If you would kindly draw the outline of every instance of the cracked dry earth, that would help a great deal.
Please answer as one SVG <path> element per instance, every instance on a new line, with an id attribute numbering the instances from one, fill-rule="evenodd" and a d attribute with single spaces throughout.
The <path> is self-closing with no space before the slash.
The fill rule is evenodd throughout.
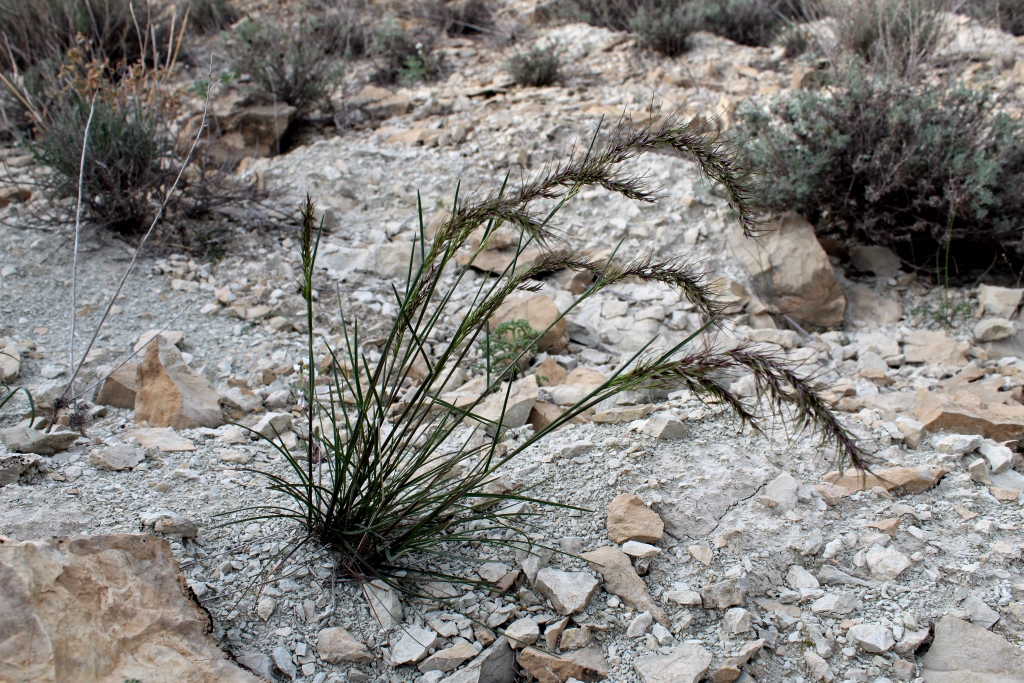
<path id="1" fill-rule="evenodd" d="M 356 682 L 669 681 L 1024 681 L 1024 579 L 1021 559 L 1024 476 L 1017 447 L 1023 428 L 1024 337 L 1014 321 L 1023 291 L 991 287 L 951 292 L 978 316 L 945 330 L 918 312 L 937 305 L 941 293 L 874 256 L 856 263 L 828 257 L 806 229 L 783 225 L 774 271 L 797 294 L 818 300 L 822 285 L 787 275 L 794 259 L 816 260 L 829 278 L 828 301 L 793 330 L 777 330 L 736 247 L 724 201 L 701 184 L 693 163 L 652 155 L 640 163 L 664 194 L 659 203 L 641 207 L 597 191 L 585 192 L 565 210 L 560 227 L 595 254 L 622 239 L 622 251 L 691 256 L 724 281 L 730 305 L 721 338 L 759 342 L 819 370 L 840 413 L 874 461 L 872 478 L 832 472 L 831 452 L 779 422 L 764 436 L 743 428 L 729 412 L 683 391 L 627 395 L 560 431 L 504 468 L 501 485 L 587 510 L 542 509 L 534 521 L 535 555 L 460 549 L 437 568 L 494 583 L 493 591 L 438 585 L 450 606 L 408 600 L 334 576 L 327 553 L 304 546 L 259 593 L 246 589 L 300 537 L 297 527 L 277 520 L 230 525 L 233 510 L 273 499 L 246 466 L 284 474 L 288 466 L 277 453 L 226 420 L 263 430 L 271 423 L 295 446 L 298 367 L 305 353 L 302 308 L 293 288 L 299 258 L 291 224 L 252 226 L 239 219 L 224 259 L 204 264 L 174 253 L 145 254 L 85 365 L 84 384 L 102 377 L 148 333 L 168 326 L 159 361 L 211 387 L 217 414 L 208 426 L 148 431 L 133 410 L 134 373 L 94 400 L 86 438 L 70 436 L 52 455 L 25 454 L 14 430 L 27 426 L 28 403 L 17 399 L 5 409 L 0 529 L 7 541 L 138 532 L 166 539 L 182 574 L 211 619 L 213 640 L 245 669 L 194 680 L 298 680 L 316 683 Z M 335 343 L 339 328 L 333 297 L 372 335 L 394 311 L 389 288 L 401 277 L 416 224 L 416 191 L 422 194 L 429 219 L 442 215 L 459 177 L 466 188 L 492 188 L 516 161 L 539 167 L 544 151 L 523 151 L 517 141 L 542 139 L 547 150 L 586 135 L 607 110 L 650 98 L 645 80 L 618 79 L 589 93 L 561 87 L 526 93 L 502 86 L 478 104 L 475 93 L 493 74 L 476 75 L 470 50 L 455 45 L 452 58 L 468 60 L 458 81 L 409 93 L 410 109 L 373 127 L 248 164 L 243 171 L 295 201 L 309 188 L 331 228 L 320 253 L 317 337 Z M 696 314 L 674 291 L 629 282 L 573 311 L 562 343 L 537 357 L 531 370 L 533 422 L 549 407 L 568 404 L 654 335 L 667 345 L 700 327 Z M 71 255 L 67 239 L 26 229 L 15 221 L 0 228 L 0 337 L 21 362 L 16 378 L 45 406 L 67 381 Z M 97 231 L 86 236 L 81 266 L 79 349 L 131 255 L 123 243 Z M 580 69 L 629 70 L 628 41 L 597 28 L 574 25 L 558 28 L 578 50 Z M 707 37 L 686 59 L 703 64 L 724 53 L 741 65 L 772 55 Z M 538 292 L 563 310 L 574 297 L 571 281 L 555 276 Z M 443 145 L 395 139 L 396 130 L 456 130 Z M 746 92 L 789 76 L 782 67 L 760 73 Z M 733 389 L 749 396 L 750 378 L 734 377 Z M 534 426 L 527 420 L 507 437 L 521 440 Z M 1010 326 L 1001 340 L 987 330 Z"/>

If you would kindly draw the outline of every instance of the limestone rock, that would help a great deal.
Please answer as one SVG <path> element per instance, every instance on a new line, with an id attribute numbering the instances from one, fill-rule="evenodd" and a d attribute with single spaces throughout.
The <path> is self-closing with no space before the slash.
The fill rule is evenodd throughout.
<path id="1" fill-rule="evenodd" d="M 377 580 L 363 584 L 363 592 L 369 605 L 370 611 L 383 629 L 390 629 L 401 624 L 404 616 L 404 610 L 401 602 L 396 592 L 381 581 Z"/>
<path id="2" fill-rule="evenodd" d="M 606 591 L 619 597 L 629 607 L 638 612 L 650 611 L 655 620 L 667 627 L 668 618 L 664 611 L 656 604 L 650 595 L 644 582 L 636 573 L 628 556 L 616 548 L 607 546 L 582 555 L 583 559 L 590 563 L 594 569 L 601 573 L 604 579 Z"/>
<path id="3" fill-rule="evenodd" d="M 451 646 L 438 651 L 420 662 L 418 667 L 421 672 L 438 671 L 444 672 L 451 671 L 459 667 L 464 662 L 477 656 L 477 650 L 470 642 L 462 638 L 456 638 Z"/>
<path id="4" fill-rule="evenodd" d="M 741 605 L 746 601 L 747 581 L 743 578 L 738 579 L 728 579 L 708 586 L 700 591 L 703 607 L 707 609 L 723 609 Z"/>
<path id="5" fill-rule="evenodd" d="M 735 607 L 726 610 L 722 620 L 722 625 L 726 632 L 735 635 L 751 631 L 751 616 L 749 611 L 740 607 Z"/>
<path id="6" fill-rule="evenodd" d="M 652 557 L 661 553 L 661 548 L 648 544 L 635 541 L 628 541 L 622 545 L 622 551 L 631 557 L 639 559 L 644 559 Z"/>
<path id="7" fill-rule="evenodd" d="M 519 656 L 519 665 L 540 683 L 565 683 L 571 678 L 587 683 L 601 681 L 607 677 L 609 670 L 608 664 L 599 648 L 591 647 L 561 656 L 552 655 L 528 646 Z"/>
<path id="8" fill-rule="evenodd" d="M 500 419 L 502 429 L 514 429 L 522 426 L 526 423 L 539 396 L 539 388 L 535 375 L 530 375 L 512 383 L 508 393 L 506 403 L 506 392 L 504 387 L 499 388 L 496 392 L 484 400 L 474 411 L 473 415 L 480 418 L 480 422 L 484 422 L 484 429 L 489 435 L 493 435 L 497 429 Z M 504 415 L 501 414 L 504 406 Z"/>
<path id="9" fill-rule="evenodd" d="M 136 396 L 139 389 L 138 374 L 138 363 L 127 363 L 113 372 L 103 382 L 93 401 L 98 405 L 106 405 L 119 408 L 134 409 Z"/>
<path id="10" fill-rule="evenodd" d="M 960 605 L 968 612 L 971 623 L 987 630 L 992 628 L 1000 619 L 999 613 L 987 605 L 983 600 L 972 594 L 967 597 Z"/>
<path id="11" fill-rule="evenodd" d="M 501 323 L 512 320 L 524 320 L 538 333 L 545 332 L 537 342 L 537 351 L 555 353 L 563 351 L 568 343 L 567 323 L 554 301 L 548 295 L 520 293 L 507 299 L 490 319 L 490 327 L 492 331 Z"/>
<path id="12" fill-rule="evenodd" d="M 818 327 L 830 327 L 843 321 L 846 301 L 827 256 L 815 237 L 813 226 L 802 218 L 794 214 L 785 214 L 773 225 L 772 230 L 755 241 L 744 237 L 738 230 L 729 235 L 730 246 L 745 268 L 752 281 L 765 283 L 772 296 L 765 300 L 772 312 L 788 315 L 800 324 Z"/>
<path id="13" fill-rule="evenodd" d="M 81 436 L 78 432 L 58 431 L 52 431 L 48 434 L 28 427 L 18 426 L 0 430 L 0 440 L 8 450 L 14 453 L 29 453 L 46 456 L 50 456 L 67 449 Z"/>
<path id="14" fill-rule="evenodd" d="M 846 281 L 843 285 L 843 290 L 847 303 L 845 314 L 845 319 L 850 328 L 874 327 L 880 324 L 899 322 L 903 317 L 903 309 L 897 300 L 880 296 L 870 287 L 862 283 L 854 283 Z"/>
<path id="15" fill-rule="evenodd" d="M 854 471 L 849 471 L 842 475 L 837 471 L 827 473 L 822 477 L 828 483 L 842 487 L 852 492 L 867 490 L 879 486 L 896 495 L 911 495 L 924 492 L 935 486 L 948 471 L 940 468 L 923 468 L 895 467 L 893 468 L 881 468 L 861 474 Z"/>
<path id="16" fill-rule="evenodd" d="M 34 454 L 4 453 L 0 455 L 0 487 L 15 483 L 18 481 L 22 474 L 28 471 L 39 462 L 40 457 Z"/>
<path id="17" fill-rule="evenodd" d="M 263 399 L 257 394 L 245 388 L 232 386 L 225 389 L 220 392 L 220 397 L 221 403 L 228 407 L 237 409 L 245 413 L 252 412 L 263 405 Z"/>
<path id="18" fill-rule="evenodd" d="M 620 494 L 610 503 L 607 518 L 607 525 L 609 537 L 614 542 L 620 544 L 630 540 L 653 544 L 660 542 L 664 532 L 664 523 L 658 514 L 646 506 L 643 500 L 637 496 L 630 494 Z"/>
<path id="19" fill-rule="evenodd" d="M 160 336 L 148 346 L 138 373 L 140 387 L 135 401 L 135 422 L 146 422 L 153 427 L 171 427 L 177 429 L 220 426 L 222 420 L 219 395 L 209 385 L 204 378 L 193 371 L 184 363 L 180 351 L 164 337 Z"/>
<path id="20" fill-rule="evenodd" d="M 1016 333 L 1016 329 L 1012 321 L 1004 318 L 985 318 L 976 324 L 973 331 L 976 341 L 983 343 L 983 342 L 998 341 L 1012 336 Z"/>
<path id="21" fill-rule="evenodd" d="M 896 578 L 904 571 L 911 566 L 910 560 L 902 553 L 891 547 L 882 547 L 877 545 L 870 548 L 864 555 L 873 577 L 880 579 L 890 581 Z"/>
<path id="22" fill-rule="evenodd" d="M 954 397 L 939 392 L 920 389 L 913 415 L 922 423 L 924 435 L 943 431 L 967 434 L 978 434 L 1000 442 L 1014 439 L 1024 434 L 1024 406 L 982 401 L 965 393 L 958 394 Z"/>
<path id="23" fill-rule="evenodd" d="M 549 568 L 542 568 L 537 574 L 534 586 L 539 593 L 549 600 L 557 613 L 563 615 L 577 614 L 583 611 L 601 583 L 595 577 L 588 573 L 582 572 L 566 572 Z"/>
<path id="24" fill-rule="evenodd" d="M 273 659 L 268 655 L 261 653 L 247 653 L 236 656 L 236 661 L 241 665 L 258 676 L 267 681 L 273 681 L 275 678 Z"/>
<path id="25" fill-rule="evenodd" d="M 944 331 L 916 330 L 905 338 L 904 351 L 907 363 L 921 363 L 946 367 L 959 368 L 967 363 L 966 353 L 969 347 L 969 343 L 950 340 Z"/>
<path id="26" fill-rule="evenodd" d="M 776 514 L 783 514 L 797 506 L 797 490 L 800 482 L 787 472 L 783 472 L 768 485 L 763 493 L 758 499 L 764 506 L 770 509 Z"/>
<path id="27" fill-rule="evenodd" d="M 339 664 L 343 662 L 349 662 L 367 664 L 372 662 L 374 658 L 365 645 L 357 640 L 345 629 L 338 627 L 322 629 L 317 635 L 317 654 L 325 662 L 329 664 Z"/>
<path id="28" fill-rule="evenodd" d="M 292 429 L 293 421 L 293 417 L 290 413 L 268 412 L 262 416 L 258 422 L 253 426 L 252 431 L 267 439 L 278 441 L 280 436 Z"/>
<path id="29" fill-rule="evenodd" d="M 12 384 L 17 378 L 20 371 L 21 363 L 21 357 L 20 352 L 17 346 L 13 344 L 5 345 L 0 341 L 0 384 Z"/>
<path id="30" fill-rule="evenodd" d="M 881 654 L 892 648 L 895 642 L 888 627 L 878 624 L 863 623 L 851 626 L 847 633 L 847 637 L 852 644 L 869 653 L 876 654 Z"/>
<path id="31" fill-rule="evenodd" d="M 145 453 L 128 444 L 119 444 L 103 448 L 95 449 L 89 453 L 88 463 L 97 469 L 104 470 L 119 471 L 134 468 L 145 458 Z"/>
<path id="32" fill-rule="evenodd" d="M 923 676 L 925 683 L 960 683 L 968 681 L 972 683 L 1024 683 L 1024 652 L 1001 636 L 947 614 L 936 626 L 934 639 L 928 652 L 923 659 Z"/>
<path id="33" fill-rule="evenodd" d="M 504 634 L 513 649 L 519 649 L 531 645 L 537 641 L 540 636 L 539 627 L 536 621 L 530 618 L 520 618 L 515 621 L 506 628 Z"/>
<path id="34" fill-rule="evenodd" d="M 685 643 L 676 647 L 667 655 L 650 654 L 640 656 L 634 660 L 633 667 L 643 683 L 698 683 L 712 662 L 712 654 L 699 644 Z"/>
<path id="35" fill-rule="evenodd" d="M 151 329 L 141 334 L 139 338 L 133 346 L 133 352 L 138 353 L 159 335 L 163 339 L 176 346 L 183 340 L 183 333 L 179 331 L 168 331 L 170 330 L 161 331 L 157 329 Z"/>
<path id="36" fill-rule="evenodd" d="M 433 629 L 410 626 L 403 626 L 398 632 L 397 641 L 392 644 L 391 653 L 392 661 L 397 665 L 417 663 L 426 657 L 429 649 L 436 644 L 438 637 Z"/>
<path id="37" fill-rule="evenodd" d="M 194 444 L 189 440 L 177 434 L 173 428 L 143 428 L 125 431 L 124 439 L 136 438 L 143 448 L 157 447 L 160 452 L 187 452 L 196 450 Z"/>
<path id="38" fill-rule="evenodd" d="M 6 617 L 0 629 L 0 656 L 6 681 L 62 681 L 68 671 L 80 681 L 193 681 L 197 683 L 258 683 L 258 679 L 229 660 L 208 634 L 210 617 L 189 595 L 168 541 L 143 534 L 114 534 L 23 542 L 0 542 L 0 572 L 4 589 L 0 594 L 0 609 Z"/>
<path id="39" fill-rule="evenodd" d="M 643 432 L 648 435 L 658 439 L 677 439 L 684 438 L 688 433 L 686 426 L 679 420 L 666 413 L 659 413 L 648 419 L 643 428 Z"/>
<path id="40" fill-rule="evenodd" d="M 1024 293 L 1024 289 L 1018 289 L 984 285 L 980 285 L 978 295 L 978 303 L 982 313 L 1002 318 L 1011 318 L 1019 306 Z"/>

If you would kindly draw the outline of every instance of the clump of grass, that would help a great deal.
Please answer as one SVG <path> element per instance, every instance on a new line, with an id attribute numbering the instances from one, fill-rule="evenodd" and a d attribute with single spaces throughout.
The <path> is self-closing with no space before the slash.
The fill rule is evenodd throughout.
<path id="1" fill-rule="evenodd" d="M 534 87 L 541 87 L 553 85 L 560 79 L 561 60 L 554 46 L 543 47 L 533 46 L 530 50 L 517 53 L 508 61 L 507 68 L 517 84 Z"/>
<path id="2" fill-rule="evenodd" d="M 421 82 L 432 81 L 440 76 L 442 64 L 441 56 L 433 52 L 433 40 L 428 36 L 415 37 L 393 23 L 387 23 L 378 28 L 369 48 L 369 54 L 378 65 L 374 78 L 376 82 L 386 85 L 398 83 L 406 86 Z"/>
<path id="3" fill-rule="evenodd" d="M 293 519 L 303 524 L 307 538 L 335 551 L 341 571 L 361 579 L 380 578 L 406 591 L 416 591 L 415 581 L 447 577 L 430 563 L 433 557 L 452 554 L 464 543 L 527 548 L 529 516 L 519 517 L 510 505 L 556 505 L 523 493 L 502 492 L 489 486 L 500 468 L 586 410 L 623 391 L 659 387 L 683 387 L 731 406 L 742 421 L 760 429 L 767 417 L 757 406 L 790 415 L 799 427 L 814 427 L 836 449 L 841 462 L 864 463 L 852 439 L 820 396 L 813 382 L 780 359 L 748 346 L 723 351 L 699 342 L 700 332 L 664 351 L 654 352 L 649 344 L 614 372 L 609 379 L 543 429 L 503 446 L 479 433 L 502 434 L 511 426 L 507 408 L 514 384 L 494 375 L 482 396 L 466 405 L 449 402 L 441 393 L 485 334 L 488 322 L 512 292 L 539 290 L 541 276 L 562 268 L 592 273 L 595 279 L 562 316 L 606 288 L 633 278 L 678 289 L 707 320 L 705 330 L 715 325 L 724 310 L 702 272 L 681 259 L 659 259 L 649 255 L 623 261 L 598 262 L 555 240 L 551 225 L 561 208 L 587 187 L 596 186 L 635 201 L 652 202 L 656 197 L 641 175 L 627 174 L 621 165 L 655 149 L 695 159 L 706 176 L 720 181 L 747 234 L 757 231 L 743 165 L 736 152 L 700 119 L 683 124 L 673 119 L 656 128 L 620 123 L 604 143 L 570 155 L 556 166 L 516 187 L 506 186 L 469 200 L 458 191 L 449 216 L 428 243 L 421 218 L 420 239 L 414 246 L 406 283 L 393 289 L 396 312 L 382 339 L 366 340 L 358 323 L 341 312 L 341 347 L 330 349 L 332 371 L 318 378 L 313 319 L 313 276 L 320 236 L 310 198 L 304 203 L 300 247 L 302 271 L 298 289 L 308 305 L 308 356 L 303 369 L 306 445 L 296 453 L 276 439 L 273 444 L 290 465 L 288 475 L 263 473 L 280 500 L 242 511 L 249 520 L 265 517 Z M 510 226 L 520 235 L 515 258 L 497 277 L 474 278 L 471 268 L 493 230 Z M 724 376 L 739 371 L 753 373 L 761 402 L 749 404 L 732 394 Z M 544 251 L 530 266 L 519 261 L 526 249 L 538 246 Z M 534 343 L 551 328 L 530 332 Z"/>
<path id="4" fill-rule="evenodd" d="M 752 159 L 773 181 L 765 184 L 763 201 L 772 209 L 797 211 L 807 217 L 825 235 L 893 247 L 906 261 L 928 267 L 944 244 L 951 241 L 955 258 L 962 267 L 990 265 L 994 258 L 1021 260 L 1024 201 L 1017 190 L 1024 176 L 1024 124 L 1007 115 L 996 112 L 992 95 L 953 84 L 908 86 L 904 81 L 874 77 L 863 68 L 852 67 L 836 73 L 827 92 L 798 91 L 774 101 L 769 110 L 750 107 L 740 109 L 740 134 L 750 137 Z"/>
<path id="5" fill-rule="evenodd" d="M 740 44 L 752 46 L 766 46 L 771 44 L 785 24 L 785 18 L 780 8 L 781 3 L 762 0 L 713 0 L 699 2 L 704 29 Z"/>

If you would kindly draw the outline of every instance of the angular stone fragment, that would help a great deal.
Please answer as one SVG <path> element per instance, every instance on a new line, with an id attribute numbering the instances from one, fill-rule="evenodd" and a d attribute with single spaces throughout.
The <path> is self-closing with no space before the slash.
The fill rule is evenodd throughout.
<path id="1" fill-rule="evenodd" d="M 536 642 L 540 636 L 538 623 L 534 620 L 529 618 L 522 618 L 516 620 L 506 628 L 504 635 L 509 641 L 513 649 L 520 649 Z"/>
<path id="2" fill-rule="evenodd" d="M 549 600 L 557 613 L 563 615 L 577 614 L 584 610 L 601 583 L 593 575 L 583 572 L 566 572 L 544 567 L 537 574 L 534 588 L 542 595 Z"/>
<path id="3" fill-rule="evenodd" d="M 1017 289 L 986 285 L 980 285 L 978 293 L 978 303 L 982 314 L 987 314 L 1003 318 L 1009 318 L 1013 316 L 1019 306 L 1024 293 L 1024 289 Z"/>
<path id="4" fill-rule="evenodd" d="M 698 683 L 712 662 L 712 655 L 699 644 L 685 643 L 676 647 L 668 655 L 648 654 L 634 659 L 633 666 L 642 683 Z"/>
<path id="5" fill-rule="evenodd" d="M 783 472 L 768 485 L 763 493 L 758 499 L 764 506 L 770 509 L 776 514 L 783 514 L 797 506 L 797 490 L 800 482 L 787 472 Z"/>
<path id="6" fill-rule="evenodd" d="M 116 444 L 116 445 L 95 449 L 88 455 L 88 463 L 97 469 L 104 470 L 119 471 L 134 468 L 145 458 L 145 453 L 128 444 Z"/>
<path id="7" fill-rule="evenodd" d="M 800 324 L 818 327 L 830 327 L 843 321 L 846 301 L 828 257 L 816 239 L 813 226 L 802 218 L 794 214 L 784 214 L 772 230 L 757 240 L 747 239 L 739 230 L 729 233 L 729 244 L 734 254 L 740 259 L 752 281 L 765 284 L 772 294 L 770 305 L 772 312 L 787 315 Z"/>
<path id="8" fill-rule="evenodd" d="M 189 440 L 177 434 L 173 428 L 143 428 L 126 431 L 123 437 L 127 440 L 135 437 L 143 448 L 155 447 L 161 452 L 187 452 L 196 450 L 194 444 Z"/>
<path id="9" fill-rule="evenodd" d="M 263 399 L 257 394 L 248 389 L 233 386 L 225 389 L 220 392 L 220 399 L 223 405 L 239 410 L 246 413 L 251 412 L 255 410 L 263 405 Z"/>
<path id="10" fill-rule="evenodd" d="M 612 541 L 620 544 L 630 540 L 653 544 L 660 542 L 664 532 L 664 524 L 658 514 L 646 506 L 642 499 L 632 494 L 620 494 L 609 505 L 607 520 L 608 534 Z"/>
<path id="11" fill-rule="evenodd" d="M 911 495 L 921 493 L 935 486 L 948 471 L 940 468 L 923 468 L 895 467 L 875 469 L 871 472 L 860 473 L 853 471 L 849 471 L 842 475 L 836 471 L 825 474 L 823 478 L 826 482 L 842 487 L 852 492 L 867 490 L 879 486 L 896 495 Z"/>
<path id="12" fill-rule="evenodd" d="M 686 426 L 676 418 L 666 413 L 659 413 L 648 419 L 643 428 L 644 433 L 655 438 L 666 440 L 684 438 L 688 433 Z"/>
<path id="13" fill-rule="evenodd" d="M 958 394 L 954 397 L 939 392 L 919 389 L 914 415 L 923 426 L 923 434 L 930 434 L 944 431 L 965 434 L 978 434 L 1001 443 L 1024 435 L 1024 406 L 990 402 L 984 402 L 975 396 L 963 393 Z"/>
<path id="14" fill-rule="evenodd" d="M 594 551 L 582 554 L 582 558 L 591 564 L 593 568 L 602 574 L 605 582 L 605 590 L 621 598 L 626 605 L 638 612 L 650 611 L 655 620 L 667 627 L 669 623 L 667 615 L 654 601 L 650 595 L 644 582 L 636 573 L 628 556 L 615 547 L 603 547 Z"/>
<path id="15" fill-rule="evenodd" d="M 700 591 L 703 607 L 707 609 L 723 609 L 744 604 L 746 599 L 747 579 L 729 579 L 708 586 Z"/>
<path id="16" fill-rule="evenodd" d="M 5 345 L 0 339 L 0 384 L 11 384 L 17 379 L 21 366 L 21 356 L 18 347 L 13 343 Z"/>
<path id="17" fill-rule="evenodd" d="M 970 345 L 966 342 L 960 342 L 950 339 L 944 331 L 917 330 L 906 337 L 904 344 L 904 352 L 907 363 L 923 363 L 929 365 L 938 365 L 951 368 L 959 368 L 967 363 L 966 353 Z"/>
<path id="18" fill-rule="evenodd" d="M 561 657 L 546 653 L 528 646 L 519 656 L 519 665 L 540 683 L 565 683 L 571 678 L 587 683 L 595 683 L 606 678 L 609 671 L 608 664 L 599 648 L 594 647 L 583 649 Z"/>
<path id="19" fill-rule="evenodd" d="M 0 611 L 5 617 L 0 629 L 0 678 L 13 681 L 193 681 L 197 683 L 258 683 L 258 679 L 229 660 L 209 635 L 210 616 L 191 598 L 168 541 L 144 534 L 112 534 L 57 540 L 0 543 Z"/>
<path id="20" fill-rule="evenodd" d="M 644 559 L 652 557 L 661 553 L 661 548 L 653 545 L 636 541 L 628 541 L 622 545 L 622 550 L 631 557 L 639 559 Z"/>
<path id="21" fill-rule="evenodd" d="M 525 425 L 539 396 L 539 388 L 535 375 L 530 375 L 514 382 L 508 392 L 502 387 L 483 401 L 473 410 L 473 415 L 479 418 L 478 422 L 483 423 L 485 431 L 490 435 L 494 434 L 500 421 L 502 430 L 515 429 Z"/>
<path id="22" fill-rule="evenodd" d="M 204 378 L 193 371 L 184 363 L 180 351 L 163 336 L 159 337 L 149 345 L 138 373 L 140 389 L 136 395 L 135 410 L 136 423 L 146 422 L 152 427 L 171 427 L 177 429 L 220 426 L 222 419 L 219 394 L 209 386 Z"/>
<path id="23" fill-rule="evenodd" d="M 377 580 L 363 584 L 363 593 L 366 598 L 371 612 L 382 628 L 389 629 L 401 624 L 404 616 L 404 610 L 401 602 L 396 592 L 381 581 Z"/>
<path id="24" fill-rule="evenodd" d="M 856 609 L 858 604 L 856 600 L 846 596 L 829 593 L 816 600 L 811 606 L 811 611 L 815 614 L 822 614 L 833 617 L 842 617 Z"/>
<path id="25" fill-rule="evenodd" d="M 317 635 L 317 654 L 325 662 L 331 664 L 339 664 L 343 662 L 348 662 L 368 664 L 372 662 L 374 658 L 363 643 L 357 640 L 345 629 L 338 627 L 332 627 L 320 631 Z"/>
<path id="26" fill-rule="evenodd" d="M 910 560 L 902 553 L 891 547 L 882 547 L 877 545 L 870 548 L 865 555 L 865 559 L 874 578 L 891 581 L 896 578 L 904 571 L 911 566 Z"/>
<path id="27" fill-rule="evenodd" d="M 290 413 L 268 412 L 252 427 L 252 431 L 269 440 L 278 441 L 280 436 L 292 429 L 293 421 L 293 417 Z"/>
<path id="28" fill-rule="evenodd" d="M 980 343 L 1002 340 L 1012 336 L 1016 333 L 1016 329 L 1012 321 L 1002 318 L 985 318 L 976 324 L 973 331 L 976 341 Z"/>
<path id="29" fill-rule="evenodd" d="M 462 638 L 455 638 L 452 645 L 436 652 L 419 663 L 418 668 L 421 672 L 426 673 L 432 671 L 448 672 L 457 668 L 464 662 L 477 656 L 477 650 L 470 642 Z"/>
<path id="30" fill-rule="evenodd" d="M 1003 637 L 947 614 L 935 627 L 935 636 L 928 653 L 924 656 L 922 673 L 925 683 L 1024 683 L 1024 652 Z"/>
<path id="31" fill-rule="evenodd" d="M 28 471 L 40 461 L 40 457 L 34 454 L 4 453 L 0 455 L 0 487 L 15 483 L 18 481 L 22 474 Z"/>
<path id="32" fill-rule="evenodd" d="M 886 626 L 879 624 L 862 623 L 851 626 L 847 633 L 847 637 L 852 644 L 869 653 L 878 654 L 885 652 L 892 648 L 895 642 L 890 631 Z"/>
<path id="33" fill-rule="evenodd" d="M 399 666 L 407 664 L 417 663 L 426 657 L 429 649 L 437 643 L 438 636 L 433 629 L 410 626 L 403 626 L 398 632 L 398 639 L 392 644 L 391 653 L 392 662 Z"/>
<path id="34" fill-rule="evenodd" d="M 48 434 L 28 427 L 11 427 L 0 431 L 0 440 L 9 451 L 16 453 L 30 453 L 38 455 L 49 456 L 68 449 L 81 435 L 77 432 L 63 431 L 52 431 Z"/>
<path id="35" fill-rule="evenodd" d="M 103 382 L 93 401 L 98 405 L 106 405 L 126 409 L 134 409 L 136 396 L 139 389 L 138 374 L 138 363 L 130 362 L 115 370 Z"/>

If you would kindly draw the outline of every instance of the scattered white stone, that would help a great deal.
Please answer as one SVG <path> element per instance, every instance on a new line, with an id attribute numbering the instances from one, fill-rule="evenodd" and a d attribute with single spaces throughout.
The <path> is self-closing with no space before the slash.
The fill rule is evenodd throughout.
<path id="1" fill-rule="evenodd" d="M 888 627 L 880 624 L 864 623 L 851 626 L 847 633 L 847 637 L 852 644 L 869 653 L 878 654 L 885 652 L 892 648 L 895 643 L 891 632 Z"/>
<path id="2" fill-rule="evenodd" d="M 952 434 L 934 440 L 933 443 L 935 450 L 944 453 L 960 456 L 972 452 L 980 447 L 983 442 L 983 437 L 978 435 L 968 435 Z"/>
<path id="3" fill-rule="evenodd" d="M 622 545 L 622 551 L 633 558 L 644 559 L 657 555 L 661 553 L 661 548 L 653 545 L 634 541 L 628 541 Z"/>
<path id="4" fill-rule="evenodd" d="M 748 610 L 738 607 L 727 609 L 722 620 L 722 625 L 726 632 L 735 635 L 745 633 L 750 631 L 752 626 L 751 620 L 751 616 Z"/>
<path id="5" fill-rule="evenodd" d="M 428 650 L 436 645 L 438 637 L 433 629 L 405 625 L 399 630 L 400 634 L 396 642 L 392 645 L 391 654 L 392 661 L 398 666 L 416 663 L 428 656 Z"/>
<path id="6" fill-rule="evenodd" d="M 812 574 L 802 567 L 798 565 L 792 565 L 789 569 L 786 577 L 786 581 L 789 586 L 795 590 L 808 589 L 817 589 L 821 586 L 818 581 Z"/>
<path id="7" fill-rule="evenodd" d="M 635 616 L 629 625 L 626 632 L 626 637 L 631 639 L 640 637 L 644 635 L 653 622 L 653 617 L 650 611 L 646 611 Z"/>
<path id="8" fill-rule="evenodd" d="M 885 580 L 892 580 L 896 578 L 911 566 L 911 561 L 905 555 L 894 548 L 888 547 L 882 547 L 877 545 L 870 548 L 865 555 L 865 559 L 873 577 Z"/>
<path id="9" fill-rule="evenodd" d="M 793 509 L 798 501 L 797 493 L 800 482 L 787 472 L 783 472 L 768 485 L 758 499 L 763 505 L 771 510 L 776 514 L 783 514 Z"/>
<path id="10" fill-rule="evenodd" d="M 539 638 L 540 634 L 539 627 L 536 621 L 530 618 L 522 618 L 515 621 L 506 628 L 504 635 L 508 640 L 513 649 L 520 649 L 536 642 Z"/>
<path id="11" fill-rule="evenodd" d="M 556 612 L 563 615 L 568 615 L 582 612 L 598 589 L 600 582 L 595 576 L 586 572 L 566 572 L 546 567 L 538 571 L 534 587 L 541 595 L 550 600 Z"/>

